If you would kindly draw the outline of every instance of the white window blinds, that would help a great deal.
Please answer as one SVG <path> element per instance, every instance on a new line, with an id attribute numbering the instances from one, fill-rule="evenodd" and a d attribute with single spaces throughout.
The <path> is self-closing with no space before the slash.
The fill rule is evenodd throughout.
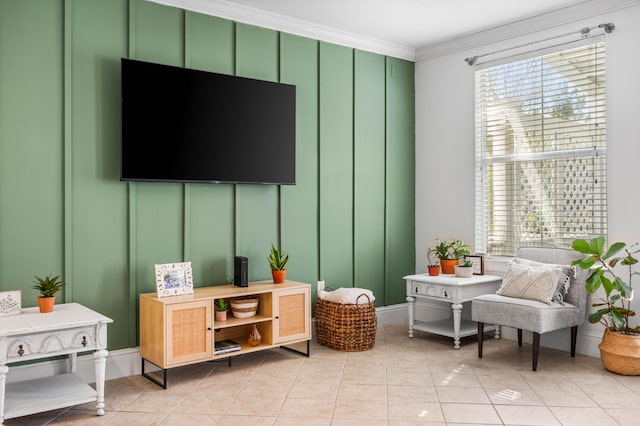
<path id="1" fill-rule="evenodd" d="M 606 234 L 606 120 L 605 43 L 601 42 L 476 71 L 476 250 L 487 254 L 512 255 L 522 246 L 570 247 L 573 240 Z"/>

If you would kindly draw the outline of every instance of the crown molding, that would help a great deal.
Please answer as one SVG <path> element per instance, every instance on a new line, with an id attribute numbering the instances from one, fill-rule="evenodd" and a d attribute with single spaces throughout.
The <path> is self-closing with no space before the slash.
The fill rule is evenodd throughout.
<path id="1" fill-rule="evenodd" d="M 296 19 L 236 4 L 222 0 L 146 0 L 156 3 L 226 19 L 238 22 L 257 26 L 331 43 L 389 56 L 411 61 L 415 61 L 416 53 L 415 49 L 360 35 L 327 27 Z"/>
<path id="2" fill-rule="evenodd" d="M 519 37 L 597 16 L 606 13 L 626 8 L 640 5 L 640 0 L 589 0 L 562 8 L 553 11 L 506 23 L 502 25 L 468 33 L 456 38 L 417 49 L 415 61 L 417 62 L 485 46 L 497 42 Z"/>
<path id="3" fill-rule="evenodd" d="M 549 12 L 511 21 L 501 25 L 467 33 L 455 38 L 416 49 L 340 30 L 237 4 L 223 0 L 146 0 L 156 3 L 270 29 L 313 39 L 416 62 L 477 48 L 501 41 L 523 36 L 596 16 L 617 10 L 640 5 L 640 0 L 587 0 Z"/>

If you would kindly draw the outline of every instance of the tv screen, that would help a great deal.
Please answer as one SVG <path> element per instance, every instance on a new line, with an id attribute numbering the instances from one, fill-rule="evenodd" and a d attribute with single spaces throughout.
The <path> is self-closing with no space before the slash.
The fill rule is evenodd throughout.
<path id="1" fill-rule="evenodd" d="M 122 135 L 121 180 L 130 181 L 205 182 L 217 183 L 295 184 L 295 86 L 290 85 L 121 58 L 122 82 Z"/>

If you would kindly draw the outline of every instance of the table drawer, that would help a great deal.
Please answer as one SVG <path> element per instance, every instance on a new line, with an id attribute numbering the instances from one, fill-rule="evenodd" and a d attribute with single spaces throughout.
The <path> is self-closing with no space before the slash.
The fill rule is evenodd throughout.
<path id="1" fill-rule="evenodd" d="M 450 286 L 435 284 L 416 282 L 412 282 L 411 286 L 411 290 L 412 294 L 416 295 L 427 296 L 444 300 L 451 301 L 453 298 L 453 292 Z"/>
<path id="2" fill-rule="evenodd" d="M 22 358 L 26 358 L 36 354 L 49 354 L 62 353 L 77 350 L 93 350 L 97 349 L 96 340 L 96 326 L 87 326 L 83 327 L 23 335 L 14 336 L 7 339 L 7 360 L 15 361 Z"/>

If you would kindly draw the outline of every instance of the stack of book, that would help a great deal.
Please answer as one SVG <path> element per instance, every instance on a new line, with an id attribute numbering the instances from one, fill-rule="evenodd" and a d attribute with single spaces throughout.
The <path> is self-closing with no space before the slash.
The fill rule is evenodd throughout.
<path id="1" fill-rule="evenodd" d="M 225 340 L 221 341 L 216 341 L 214 349 L 214 355 L 218 355 L 241 350 L 241 345 L 233 340 Z"/>

